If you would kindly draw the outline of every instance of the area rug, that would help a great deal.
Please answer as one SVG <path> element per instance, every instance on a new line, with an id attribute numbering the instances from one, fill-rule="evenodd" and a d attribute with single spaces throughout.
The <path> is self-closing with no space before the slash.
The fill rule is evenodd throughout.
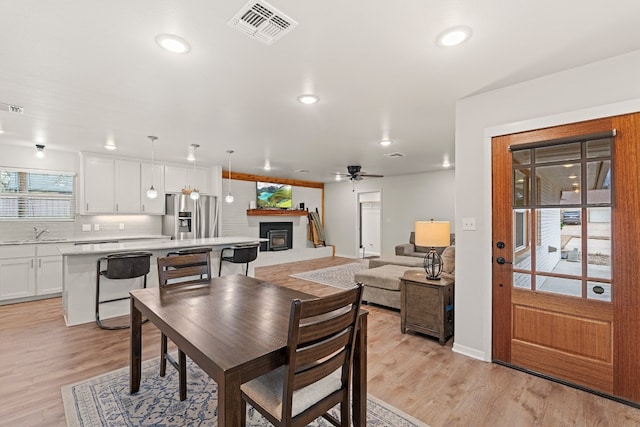
<path id="1" fill-rule="evenodd" d="M 187 400 L 180 402 L 179 397 L 177 370 L 169 368 L 164 378 L 159 376 L 159 358 L 143 362 L 140 391 L 134 395 L 129 395 L 129 368 L 127 367 L 70 385 L 63 386 L 62 391 L 67 425 L 75 427 L 166 426 L 217 426 L 217 384 L 194 363 L 188 359 L 188 393 Z M 369 395 L 367 403 L 367 426 L 378 427 L 428 427 L 427 425 Z M 272 425 L 248 405 L 247 414 L 247 425 L 253 427 L 262 427 Z M 325 420 L 320 418 L 309 425 L 315 427 L 332 426 Z M 339 414 L 336 406 L 332 411 Z"/>
<path id="2" fill-rule="evenodd" d="M 290 275 L 290 277 L 298 278 L 343 289 L 347 289 L 353 287 L 355 284 L 354 277 L 355 273 L 368 269 L 368 259 L 364 262 L 352 263 L 300 273 Z"/>

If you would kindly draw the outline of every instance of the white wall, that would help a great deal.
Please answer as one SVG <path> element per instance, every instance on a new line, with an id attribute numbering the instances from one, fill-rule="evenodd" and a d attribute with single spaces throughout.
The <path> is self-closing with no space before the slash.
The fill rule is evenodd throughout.
<path id="1" fill-rule="evenodd" d="M 640 111 L 640 85 L 637 80 L 640 73 L 640 51 L 631 53 L 458 101 L 456 108 L 456 174 L 455 178 L 456 228 L 462 230 L 462 218 L 476 217 L 477 231 L 460 231 L 456 235 L 455 351 L 486 360 L 491 359 L 491 166 L 490 137 L 494 136 L 637 111 Z"/>
<path id="2" fill-rule="evenodd" d="M 381 207 L 382 229 L 381 242 L 382 256 L 393 255 L 397 244 L 407 243 L 417 220 L 433 219 L 451 222 L 451 230 L 455 232 L 454 223 L 454 178 L 455 174 L 453 170 L 440 171 L 380 178 L 364 179 L 353 186 L 351 182 L 338 182 L 325 184 L 325 228 L 328 244 L 336 245 L 336 256 L 355 257 L 359 256 L 357 223 L 358 213 L 358 194 L 376 191 L 381 191 Z"/>
<path id="3" fill-rule="evenodd" d="M 247 216 L 246 212 L 250 203 L 256 201 L 256 183 L 251 181 L 231 180 L 231 192 L 234 197 L 233 203 L 229 204 L 224 201 L 224 197 L 228 192 L 228 180 L 224 180 L 222 187 L 223 194 L 221 203 L 220 236 L 236 236 L 259 237 L 259 222 L 293 222 L 293 249 L 302 248 L 313 246 L 307 239 L 307 227 L 308 221 L 306 216 Z M 292 201 L 294 206 L 303 202 L 310 212 L 317 209 L 321 213 L 322 205 L 322 189 L 293 186 L 292 191 Z"/>

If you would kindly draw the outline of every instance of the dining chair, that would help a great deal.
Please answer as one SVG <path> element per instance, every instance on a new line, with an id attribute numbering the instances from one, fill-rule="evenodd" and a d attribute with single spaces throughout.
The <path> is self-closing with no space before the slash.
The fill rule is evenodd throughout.
<path id="1" fill-rule="evenodd" d="M 211 264 L 209 251 L 190 253 L 174 256 L 158 257 L 157 261 L 160 292 L 166 292 L 195 285 L 199 285 L 208 284 L 211 277 Z M 164 377 L 166 373 L 166 367 L 167 361 L 178 370 L 179 376 L 179 380 L 180 400 L 186 400 L 186 354 L 179 348 L 177 362 L 168 352 L 168 337 L 162 332 L 161 339 L 160 377 Z"/>
<path id="2" fill-rule="evenodd" d="M 325 297 L 292 301 L 289 322 L 286 364 L 241 385 L 242 399 L 242 425 L 246 424 L 246 403 L 253 407 L 275 426 L 305 426 L 321 415 L 336 426 L 348 427 L 350 423 L 350 398 L 351 386 L 350 379 L 355 343 L 357 321 L 362 292 L 362 284 L 358 283 L 355 288 Z M 340 421 L 327 412 L 338 403 L 340 404 Z"/>
<path id="3" fill-rule="evenodd" d="M 248 275 L 249 263 L 257 259 L 259 244 L 259 243 L 252 244 L 240 244 L 229 247 L 222 248 L 220 255 L 218 276 L 221 276 L 222 264 L 223 261 L 241 264 L 246 264 L 245 275 Z"/>

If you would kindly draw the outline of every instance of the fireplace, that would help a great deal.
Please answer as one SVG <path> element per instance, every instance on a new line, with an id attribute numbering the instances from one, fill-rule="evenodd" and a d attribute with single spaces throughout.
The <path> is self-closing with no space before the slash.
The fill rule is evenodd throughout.
<path id="1" fill-rule="evenodd" d="M 259 226 L 260 232 L 259 237 L 269 239 L 265 242 L 261 242 L 260 247 L 260 251 L 272 251 L 292 249 L 293 222 L 260 222 Z"/>

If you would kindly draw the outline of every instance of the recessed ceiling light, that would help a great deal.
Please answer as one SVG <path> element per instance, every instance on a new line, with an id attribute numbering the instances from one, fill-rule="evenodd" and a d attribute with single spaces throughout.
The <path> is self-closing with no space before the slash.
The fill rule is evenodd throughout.
<path id="1" fill-rule="evenodd" d="M 575 174 L 573 175 L 568 176 L 569 179 L 576 179 L 577 177 Z"/>
<path id="2" fill-rule="evenodd" d="M 464 26 L 458 26 L 449 29 L 444 32 L 438 37 L 437 41 L 438 45 L 445 47 L 450 47 L 459 45 L 471 37 L 471 28 Z"/>
<path id="3" fill-rule="evenodd" d="M 336 174 L 335 176 L 335 180 L 337 181 L 341 181 L 342 179 L 341 175 L 340 174 Z"/>
<path id="4" fill-rule="evenodd" d="M 188 42 L 180 37 L 170 34 L 161 34 L 155 37 L 156 43 L 161 47 L 166 50 L 173 53 L 179 53 L 183 54 L 189 52 L 191 48 Z"/>
<path id="5" fill-rule="evenodd" d="M 105 149 L 112 151 L 117 149 L 115 142 L 111 141 L 107 141 L 104 146 Z"/>
<path id="6" fill-rule="evenodd" d="M 271 167 L 269 162 L 265 162 L 263 169 L 266 171 L 272 170 L 271 169 Z"/>
<path id="7" fill-rule="evenodd" d="M 388 140 L 383 140 L 378 143 L 382 146 L 387 146 L 391 145 L 392 141 Z"/>
<path id="8" fill-rule="evenodd" d="M 319 101 L 319 97 L 315 95 L 309 94 L 305 94 L 301 95 L 297 98 L 299 102 L 309 105 L 317 103 Z"/>

